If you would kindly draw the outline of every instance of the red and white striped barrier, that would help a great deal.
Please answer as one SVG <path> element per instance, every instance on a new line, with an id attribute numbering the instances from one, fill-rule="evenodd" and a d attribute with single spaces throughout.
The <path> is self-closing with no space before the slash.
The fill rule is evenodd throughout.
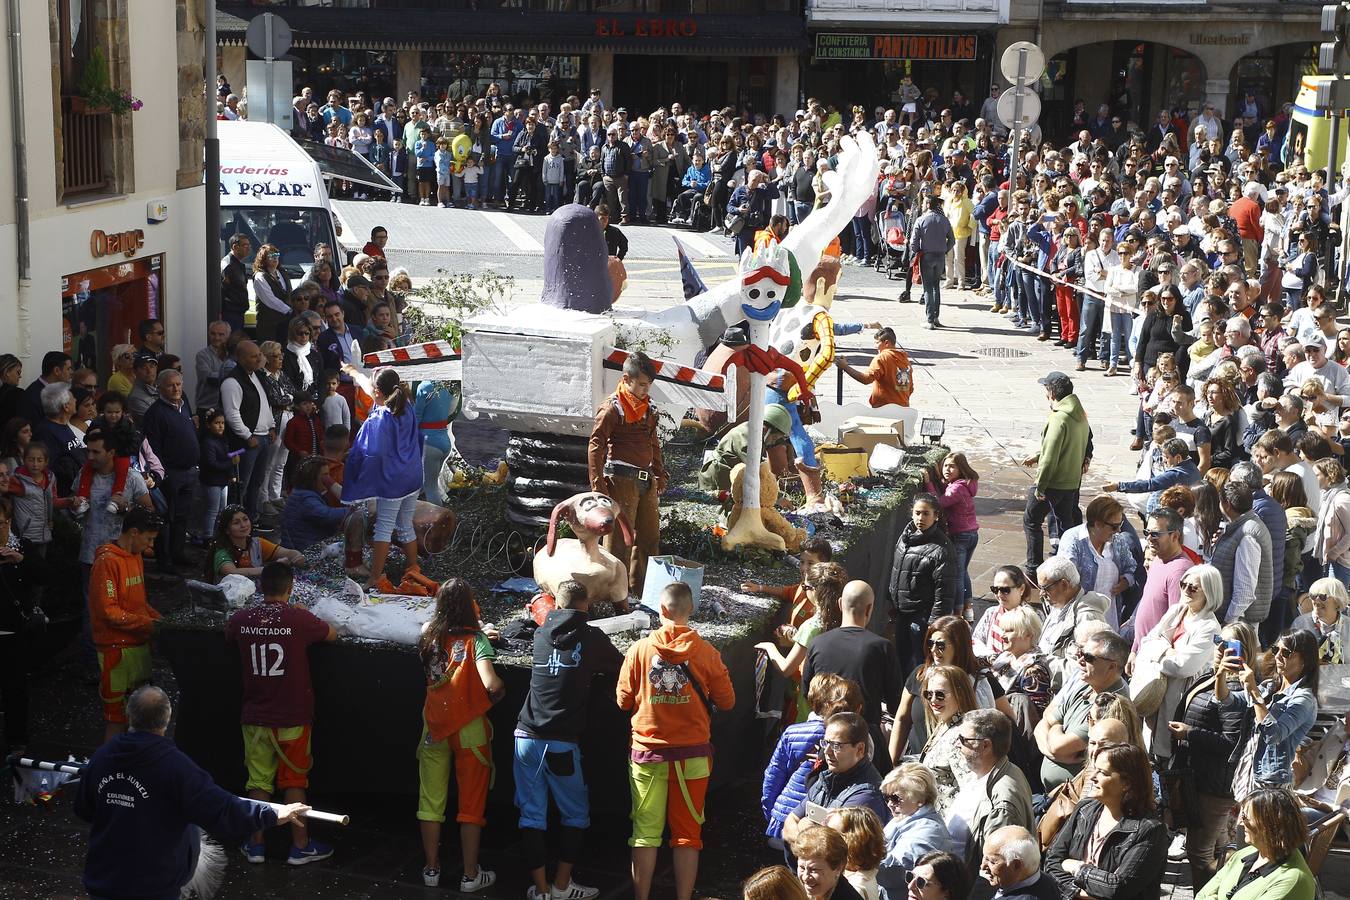
<path id="1" fill-rule="evenodd" d="M 721 374 L 702 370 L 666 360 L 651 359 L 657 371 L 656 380 L 693 389 L 719 393 L 725 391 L 725 380 Z M 604 368 L 620 372 L 630 354 L 625 350 L 611 348 L 604 360 Z"/>
<path id="2" fill-rule="evenodd" d="M 364 353 L 362 362 L 366 368 L 377 368 L 383 366 L 397 366 L 402 364 L 432 361 L 447 362 L 459 360 L 461 356 L 461 351 L 446 341 L 436 341 Z"/>

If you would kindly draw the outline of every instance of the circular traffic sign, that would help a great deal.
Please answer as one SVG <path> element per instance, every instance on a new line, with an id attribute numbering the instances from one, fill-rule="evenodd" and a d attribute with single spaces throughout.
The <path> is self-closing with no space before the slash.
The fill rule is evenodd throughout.
<path id="1" fill-rule="evenodd" d="M 246 43 L 250 51 L 261 60 L 269 58 L 267 41 L 269 30 L 271 37 L 270 58 L 275 59 L 284 56 L 292 46 L 292 33 L 288 24 L 279 16 L 273 13 L 268 12 L 254 17 L 249 23 L 246 33 Z"/>
<path id="2" fill-rule="evenodd" d="M 1008 128 L 1020 130 L 1030 128 L 1038 119 L 1041 109 L 1041 101 L 1039 96 L 1026 85 L 1014 87 L 1002 93 L 997 102 L 997 109 L 1000 121 Z M 1020 120 L 1014 119 L 1019 95 L 1021 99 Z"/>
<path id="3" fill-rule="evenodd" d="M 1027 41 L 1020 41 L 1007 46 L 1000 59 L 1000 70 L 1005 78 L 1014 85 L 1019 84 L 1019 67 L 1021 70 L 1020 83 L 1035 82 L 1045 73 L 1046 61 L 1044 53 L 1038 45 Z"/>

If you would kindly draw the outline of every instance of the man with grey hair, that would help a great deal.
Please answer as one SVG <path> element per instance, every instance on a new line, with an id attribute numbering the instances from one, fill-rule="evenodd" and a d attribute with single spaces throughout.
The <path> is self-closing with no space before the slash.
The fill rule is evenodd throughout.
<path id="1" fill-rule="evenodd" d="M 195 399 L 199 411 L 220 406 L 220 385 L 229 359 L 227 346 L 232 330 L 230 323 L 221 320 L 210 323 L 208 327 L 208 344 L 197 352 L 194 359 L 194 367 L 197 379 Z"/>
<path id="2" fill-rule="evenodd" d="M 175 897 L 195 875 L 202 833 L 241 838 L 253 831 L 297 820 L 311 809 L 304 804 L 273 805 L 236 797 L 215 784 L 209 775 L 164 736 L 172 715 L 171 701 L 162 689 L 148 684 L 135 690 L 127 700 L 128 731 L 115 737 L 96 750 L 75 790 L 74 807 L 76 814 L 91 825 L 83 884 L 93 897 Z"/>
<path id="3" fill-rule="evenodd" d="M 1107 631 L 1098 633 L 1089 638 L 1077 654 L 1078 678 L 1065 684 L 1053 697 L 1035 731 L 1036 743 L 1044 758 L 1041 771 L 1042 781 L 1047 794 L 1079 772 L 1084 764 L 1088 737 L 1089 713 L 1099 694 L 1112 693 L 1126 695 L 1128 687 L 1123 677 L 1130 651 L 1130 644 L 1116 633 Z"/>
<path id="4" fill-rule="evenodd" d="M 1040 587 L 1041 598 L 1050 606 L 1039 643 L 1039 651 L 1052 661 L 1052 672 L 1055 664 L 1072 660 L 1076 649 L 1073 638 L 1075 627 L 1082 622 L 1092 620 L 1106 621 L 1113 608 L 1108 598 L 1094 591 L 1087 591 L 1082 588 L 1080 572 L 1068 557 L 1053 556 L 1042 563 L 1035 572 L 1035 581 Z"/>
<path id="5" fill-rule="evenodd" d="M 183 397 L 182 375 L 174 369 L 166 369 L 158 374 L 158 398 L 147 410 L 142 419 L 142 432 L 165 469 L 160 487 L 166 503 L 165 526 L 160 532 L 155 550 L 157 567 L 162 574 L 175 574 L 174 566 L 188 567 L 192 565 L 185 552 L 189 515 L 199 481 L 198 463 L 200 454 L 196 425 L 190 406 Z"/>
<path id="6" fill-rule="evenodd" d="M 48 453 L 48 468 L 57 479 L 57 483 L 64 486 L 73 478 L 83 464 L 83 435 L 70 424 L 76 410 L 76 403 L 69 384 L 61 381 L 44 386 L 39 393 L 39 404 L 44 418 L 33 423 L 31 439 L 46 445 Z"/>
<path id="7" fill-rule="evenodd" d="M 964 851 L 964 860 L 971 871 L 977 870 L 984 855 L 988 839 L 995 832 L 1007 826 L 1018 826 L 1029 829 L 1035 825 L 1031 789 L 1024 773 L 1008 759 L 1012 740 L 1012 722 L 1000 710 L 980 708 L 966 713 L 960 724 L 959 749 L 973 775 L 961 788 L 948 811 L 946 822 L 952 838 Z M 990 893 L 977 881 L 972 898 L 987 897 Z"/>
<path id="8" fill-rule="evenodd" d="M 984 880 L 996 890 L 993 896 L 998 900 L 1060 900 L 1060 893 L 1056 880 L 1041 872 L 1041 855 L 1038 842 L 1028 829 L 1017 825 L 1009 825 L 995 831 L 989 835 L 979 869 L 982 878 L 976 882 L 976 892 Z"/>
<path id="9" fill-rule="evenodd" d="M 1290 596 L 1283 591 L 1282 583 L 1284 570 L 1287 529 L 1287 514 L 1283 507 L 1264 491 L 1263 470 L 1252 462 L 1243 461 L 1234 464 L 1230 470 L 1229 480 L 1247 484 L 1252 490 L 1253 511 L 1266 527 L 1270 537 L 1272 552 L 1272 581 L 1274 586 L 1270 614 L 1260 627 L 1262 646 L 1270 646 L 1278 636 L 1285 622 L 1287 606 Z"/>

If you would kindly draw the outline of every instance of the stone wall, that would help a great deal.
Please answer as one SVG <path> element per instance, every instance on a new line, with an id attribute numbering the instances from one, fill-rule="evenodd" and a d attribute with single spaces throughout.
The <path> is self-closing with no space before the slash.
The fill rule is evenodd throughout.
<path id="1" fill-rule="evenodd" d="M 206 109 L 204 74 L 205 35 L 203 21 L 206 10 L 205 0 L 176 0 L 177 26 L 176 30 L 178 98 L 178 129 L 179 155 L 175 186 L 180 189 L 192 187 L 201 183 Z"/>

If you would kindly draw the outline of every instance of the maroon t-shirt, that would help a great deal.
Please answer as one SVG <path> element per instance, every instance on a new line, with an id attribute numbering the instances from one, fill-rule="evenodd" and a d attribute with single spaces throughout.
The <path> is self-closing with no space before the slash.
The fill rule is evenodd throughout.
<path id="1" fill-rule="evenodd" d="M 265 603 L 236 612 L 226 626 L 226 637 L 239 648 L 244 689 L 241 723 L 279 728 L 312 724 L 314 702 L 307 655 L 309 645 L 327 638 L 329 625 L 305 609 L 282 603 Z"/>

